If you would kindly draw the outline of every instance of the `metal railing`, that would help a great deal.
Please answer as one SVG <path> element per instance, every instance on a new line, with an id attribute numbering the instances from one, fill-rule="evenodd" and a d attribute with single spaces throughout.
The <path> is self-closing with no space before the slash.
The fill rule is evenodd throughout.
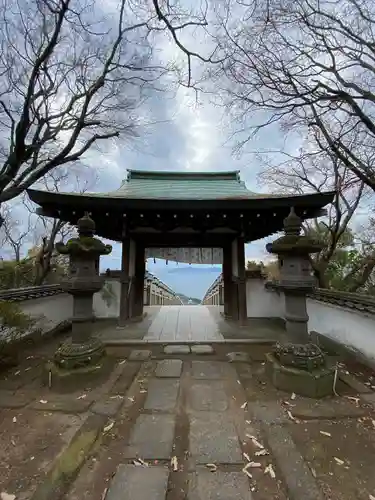
<path id="1" fill-rule="evenodd" d="M 61 284 L 53 284 L 51 285 L 47 285 L 28 287 L 13 289 L 4 290 L 0 290 L 0 300 L 13 302 L 18 301 L 22 301 L 55 295 L 59 294 L 64 293 L 64 291 Z"/>

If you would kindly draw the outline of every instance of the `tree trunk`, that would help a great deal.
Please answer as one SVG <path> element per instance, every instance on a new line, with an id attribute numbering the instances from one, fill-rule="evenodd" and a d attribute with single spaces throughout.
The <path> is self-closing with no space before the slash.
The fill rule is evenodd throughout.
<path id="1" fill-rule="evenodd" d="M 353 284 L 349 287 L 348 286 L 348 291 L 353 293 L 358 291 L 358 289 L 365 285 L 370 277 L 375 267 L 375 257 L 372 257 L 368 259 L 368 260 L 364 265 L 361 272 L 354 280 Z"/>
<path id="2" fill-rule="evenodd" d="M 325 275 L 328 265 L 328 263 L 322 260 L 318 262 L 311 260 L 311 262 L 313 270 L 314 275 L 317 280 L 319 289 L 320 288 L 329 288 L 329 283 L 327 282 L 326 275 Z"/>

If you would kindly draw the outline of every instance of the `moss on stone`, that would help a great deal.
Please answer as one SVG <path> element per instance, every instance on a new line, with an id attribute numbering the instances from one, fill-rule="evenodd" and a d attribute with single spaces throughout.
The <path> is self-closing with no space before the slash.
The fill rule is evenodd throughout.
<path id="1" fill-rule="evenodd" d="M 106 255 L 110 254 L 112 250 L 112 246 L 104 244 L 102 241 L 94 237 L 88 236 L 80 236 L 77 238 L 72 238 L 68 240 L 66 244 L 61 243 L 57 243 L 55 246 L 57 251 L 62 254 L 78 254 L 91 252 L 100 255 Z"/>

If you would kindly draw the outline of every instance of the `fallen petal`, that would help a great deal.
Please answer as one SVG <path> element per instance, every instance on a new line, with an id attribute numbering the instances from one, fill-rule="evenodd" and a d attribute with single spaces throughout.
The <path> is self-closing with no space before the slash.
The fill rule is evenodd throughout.
<path id="1" fill-rule="evenodd" d="M 288 417 L 293 421 L 297 423 L 299 423 L 299 420 L 293 416 L 290 410 L 287 410 Z"/>
<path id="2" fill-rule="evenodd" d="M 7 493 L 7 492 L 4 491 L 0 493 L 0 499 L 3 500 L 14 500 L 16 499 L 16 495 Z"/>
<path id="3" fill-rule="evenodd" d="M 262 464 L 258 462 L 250 461 L 249 464 L 247 464 L 249 467 L 254 468 L 258 468 L 262 467 Z"/>
<path id="4" fill-rule="evenodd" d="M 212 463 L 213 464 L 209 463 L 211 464 L 206 464 L 206 467 L 210 469 L 211 472 L 215 472 L 217 471 L 217 467 L 216 465 Z"/>
<path id="5" fill-rule="evenodd" d="M 249 478 L 252 478 L 252 476 L 250 472 L 248 471 L 249 465 L 248 463 L 242 470 Z"/>
<path id="6" fill-rule="evenodd" d="M 255 437 L 248 434 L 246 434 L 246 437 L 252 440 L 253 445 L 261 449 L 265 448 L 264 447 Z"/>
<path id="7" fill-rule="evenodd" d="M 46 404 L 49 402 L 46 400 L 41 399 L 39 402 L 42 404 Z"/>
<path id="8" fill-rule="evenodd" d="M 264 456 L 269 455 L 269 453 L 266 449 L 262 449 L 262 450 L 255 452 L 255 456 Z"/>
<path id="9" fill-rule="evenodd" d="M 265 474 L 267 473 L 273 478 L 277 477 L 276 476 L 275 472 L 273 468 L 272 464 L 270 464 L 265 468 L 264 472 Z"/>
<path id="10" fill-rule="evenodd" d="M 107 432 L 113 428 L 114 424 L 114 422 L 111 423 L 104 427 L 103 432 Z"/>
<path id="11" fill-rule="evenodd" d="M 331 437 L 331 434 L 328 432 L 324 431 L 320 431 L 320 434 L 324 435 L 328 437 Z"/>
<path id="12" fill-rule="evenodd" d="M 345 464 L 343 463 L 345 462 L 337 457 L 333 457 L 337 464 L 341 465 Z"/>
<path id="13" fill-rule="evenodd" d="M 173 469 L 174 472 L 178 471 L 178 463 L 177 456 L 173 456 L 171 459 L 171 465 Z"/>
<path id="14" fill-rule="evenodd" d="M 247 402 L 246 402 L 241 405 L 241 409 L 245 409 L 247 405 Z"/>
<path id="15" fill-rule="evenodd" d="M 360 399 L 352 396 L 345 396 L 347 399 L 356 403 L 356 405 L 360 405 L 359 404 Z"/>

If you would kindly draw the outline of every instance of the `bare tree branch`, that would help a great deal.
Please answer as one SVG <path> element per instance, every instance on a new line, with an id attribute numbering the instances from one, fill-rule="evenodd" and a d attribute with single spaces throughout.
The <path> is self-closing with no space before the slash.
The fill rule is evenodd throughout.
<path id="1" fill-rule="evenodd" d="M 223 16 L 221 25 L 223 36 L 217 38 L 225 61 L 218 76 L 217 83 L 226 95 L 225 102 L 238 124 L 238 147 L 246 146 L 254 133 L 271 124 L 278 123 L 284 132 L 304 129 L 307 136 L 309 127 L 317 128 L 315 139 L 319 138 L 321 148 L 328 150 L 348 169 L 373 190 L 375 190 L 374 146 L 375 132 L 375 46 L 374 42 L 375 4 L 366 0 L 324 0 L 317 2 L 310 0 L 269 0 L 266 5 L 256 1 L 245 2 L 239 0 L 228 3 L 231 15 Z"/>

